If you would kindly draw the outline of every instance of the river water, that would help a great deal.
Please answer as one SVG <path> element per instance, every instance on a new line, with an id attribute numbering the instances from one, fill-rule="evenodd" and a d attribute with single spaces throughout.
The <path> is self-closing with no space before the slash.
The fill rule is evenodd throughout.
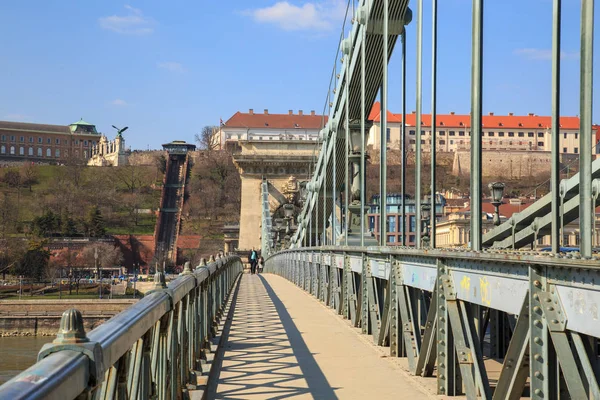
<path id="1" fill-rule="evenodd" d="M 4 383 L 24 370 L 35 363 L 37 359 L 37 355 L 39 351 L 44 344 L 52 341 L 56 337 L 52 336 L 38 336 L 36 337 L 0 337 L 0 384 Z"/>

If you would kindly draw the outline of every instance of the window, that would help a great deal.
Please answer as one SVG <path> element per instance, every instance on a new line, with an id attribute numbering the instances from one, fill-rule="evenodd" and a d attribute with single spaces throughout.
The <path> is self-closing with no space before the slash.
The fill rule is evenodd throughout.
<path id="1" fill-rule="evenodd" d="M 28 150 L 28 154 L 29 156 L 33 156 L 34 154 L 33 148 L 31 147 L 29 147 Z"/>
<path id="2" fill-rule="evenodd" d="M 12 146 L 10 148 L 10 153 L 11 155 L 15 155 L 15 148 L 16 147 Z"/>
<path id="3" fill-rule="evenodd" d="M 509 141 L 509 145 L 512 146 L 513 144 L 513 142 L 511 141 Z"/>
<path id="4" fill-rule="evenodd" d="M 396 237 L 393 235 L 388 235 L 387 238 L 388 243 L 395 243 L 396 239 L 395 241 Z"/>
<path id="5" fill-rule="evenodd" d="M 64 145 L 68 145 L 68 140 L 66 139 L 64 139 L 63 142 Z"/>
<path id="6" fill-rule="evenodd" d="M 567 139 L 567 134 L 565 131 L 563 134 L 563 138 L 566 139 Z"/>
<path id="7" fill-rule="evenodd" d="M 421 144 L 425 144 L 425 140 L 421 140 Z"/>
<path id="8" fill-rule="evenodd" d="M 13 143 L 15 140 L 15 136 L 13 135 L 11 135 L 10 139 Z"/>
<path id="9" fill-rule="evenodd" d="M 578 134 L 576 131 L 575 135 L 575 139 L 578 139 Z"/>
<path id="10" fill-rule="evenodd" d="M 411 139 L 410 142 L 410 144 L 414 144 L 417 142 L 413 139 Z"/>
<path id="11" fill-rule="evenodd" d="M 6 152 L 6 148 L 3 144 L 0 148 L 0 154 L 5 154 Z"/>
<path id="12" fill-rule="evenodd" d="M 52 155 L 51 150 L 52 149 L 48 148 L 46 150 L 46 157 L 51 157 Z"/>
<path id="13" fill-rule="evenodd" d="M 459 136 L 465 136 L 465 132 L 463 131 L 459 131 Z"/>
<path id="14" fill-rule="evenodd" d="M 43 148 L 38 148 L 37 151 L 37 155 L 38 157 L 42 157 L 43 156 L 42 149 Z"/>
<path id="15" fill-rule="evenodd" d="M 415 131 L 414 130 L 410 130 L 409 133 L 409 135 L 415 135 Z"/>
<path id="16" fill-rule="evenodd" d="M 84 140 L 84 146 L 87 147 L 88 145 L 88 144 L 87 140 Z M 262 140 L 262 137 L 258 138 L 261 140 Z"/>
<path id="17" fill-rule="evenodd" d="M 543 138 L 544 137 L 544 133 L 542 132 L 538 132 L 537 136 Z"/>
<path id="18" fill-rule="evenodd" d="M 535 137 L 534 132 L 528 132 L 528 137 L 534 137 L 534 135 Z"/>
<path id="19" fill-rule="evenodd" d="M 387 232 L 396 232 L 396 217 L 394 216 L 388 216 Z"/>
<path id="20" fill-rule="evenodd" d="M 19 155 L 23 156 L 25 155 L 25 151 L 24 147 L 20 147 L 19 150 Z"/>
<path id="21" fill-rule="evenodd" d="M 20 141 L 22 144 L 25 140 L 24 136 L 20 136 Z"/>
<path id="22" fill-rule="evenodd" d="M 518 132 L 518 137 L 524 137 L 524 132 Z"/>
<path id="23" fill-rule="evenodd" d="M 427 133 L 423 130 L 421 130 L 421 135 L 425 135 Z"/>
<path id="24" fill-rule="evenodd" d="M 508 132 L 508 137 L 514 137 L 514 132 Z"/>
<path id="25" fill-rule="evenodd" d="M 409 232 L 415 232 L 416 230 L 416 216 L 413 215 L 409 217 Z"/>
<path id="26" fill-rule="evenodd" d="M 55 149 L 55 157 L 58 158 L 60 157 L 60 149 Z"/>
<path id="27" fill-rule="evenodd" d="M 445 145 L 445 140 L 440 140 L 439 143 L 441 145 Z"/>
<path id="28" fill-rule="evenodd" d="M 498 132 L 498 136 L 500 137 L 504 137 L 504 135 L 505 137 L 504 132 Z"/>
<path id="29" fill-rule="evenodd" d="M 370 216 L 369 219 L 369 229 L 370 231 L 374 231 L 375 227 L 375 218 L 372 216 Z"/>
<path id="30" fill-rule="evenodd" d="M 44 140 L 40 137 L 38 137 L 38 143 L 40 143 L 40 145 L 43 141 Z"/>
<path id="31" fill-rule="evenodd" d="M 34 139 L 33 137 L 29 137 L 29 143 L 33 143 Z"/>
<path id="32" fill-rule="evenodd" d="M 51 144 L 51 138 L 47 138 L 47 144 Z"/>
<path id="33" fill-rule="evenodd" d="M 79 140 L 75 140 L 75 145 L 79 145 Z"/>
<path id="34" fill-rule="evenodd" d="M 454 141 L 452 140 L 450 140 L 449 144 L 452 145 L 454 144 Z"/>
<path id="35" fill-rule="evenodd" d="M 567 149 L 568 151 L 567 147 L 564 147 L 563 149 L 563 153 L 567 153 L 568 152 Z"/>
<path id="36" fill-rule="evenodd" d="M 543 147 L 544 145 L 544 143 L 542 142 L 537 142 L 538 147 Z"/>
<path id="37" fill-rule="evenodd" d="M 500 145 L 504 144 L 503 143 L 500 139 L 499 144 Z"/>
<path id="38" fill-rule="evenodd" d="M 441 131 L 440 131 L 437 133 L 441 136 L 445 136 L 445 131 L 443 130 Z"/>
<path id="39" fill-rule="evenodd" d="M 488 136 L 490 137 L 494 137 L 495 135 L 495 133 L 493 132 L 488 132 Z"/>
<path id="40" fill-rule="evenodd" d="M 2 135 L 1 138 L 2 142 L 3 141 L 7 140 L 5 139 L 5 135 Z"/>
<path id="41" fill-rule="evenodd" d="M 55 141 L 56 146 L 57 145 L 60 145 L 60 139 L 57 138 Z"/>
<path id="42" fill-rule="evenodd" d="M 391 133 L 390 128 L 386 128 L 386 142 L 389 143 L 390 141 L 390 135 Z"/>
<path id="43" fill-rule="evenodd" d="M 455 131 L 449 131 L 449 136 L 455 136 Z"/>
<path id="44" fill-rule="evenodd" d="M 578 149 L 576 146 L 574 149 L 574 153 L 578 154 L 576 153 L 578 153 Z"/>

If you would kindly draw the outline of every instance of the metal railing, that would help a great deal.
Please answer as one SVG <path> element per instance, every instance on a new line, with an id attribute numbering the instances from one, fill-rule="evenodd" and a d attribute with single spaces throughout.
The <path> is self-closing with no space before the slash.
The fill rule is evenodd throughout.
<path id="1" fill-rule="evenodd" d="M 597 259 L 557 257 L 549 253 L 523 253 L 519 255 L 502 250 L 476 252 L 470 251 L 419 250 L 410 248 L 346 247 L 337 246 L 288 250 L 277 253 L 266 260 L 265 271 L 283 276 L 316 297 L 371 337 L 377 345 L 390 347 L 390 356 L 407 358 L 409 369 L 413 374 L 437 380 L 438 395 L 466 394 L 468 399 L 511 399 L 529 395 L 534 399 L 556 398 L 557 394 L 568 392 L 573 399 L 600 398 L 598 379 L 598 355 L 600 288 L 595 283 L 600 277 L 600 264 Z"/>
<path id="2" fill-rule="evenodd" d="M 80 312 L 74 309 L 66 311 L 63 315 L 57 339 L 43 347 L 38 356 L 38 362 L 0 387 L 0 399 L 74 399 L 82 395 L 96 399 L 129 398 L 137 399 L 158 398 L 181 398 L 183 392 L 196 388 L 197 376 L 204 373 L 202 364 L 206 351 L 210 352 L 210 341 L 214 334 L 224 305 L 238 276 L 243 271 L 240 257 L 228 256 L 198 267 L 192 271 L 187 263 L 183 275 L 166 285 L 163 273 L 155 274 L 155 288 L 141 300 L 87 334 L 83 328 L 83 319 Z"/>

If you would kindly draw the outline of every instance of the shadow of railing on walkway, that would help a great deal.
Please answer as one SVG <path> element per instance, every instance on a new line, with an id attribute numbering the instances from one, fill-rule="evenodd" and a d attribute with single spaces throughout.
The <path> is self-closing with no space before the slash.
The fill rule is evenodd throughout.
<path id="1" fill-rule="evenodd" d="M 219 360 L 219 369 L 215 391 L 209 391 L 211 398 L 220 399 L 260 398 L 283 399 L 309 395 L 316 399 L 338 399 L 318 365 L 285 307 L 266 280 L 260 276 L 245 275 L 246 280 L 260 278 L 257 282 L 258 293 L 241 293 L 236 290 L 236 295 L 232 301 L 232 308 L 243 309 L 244 313 L 235 313 L 232 322 L 239 325 L 231 330 L 227 327 L 225 333 L 227 341 L 224 345 L 224 359 Z M 245 330 L 239 330 L 243 325 Z M 298 367 L 302 373 L 297 373 Z"/>

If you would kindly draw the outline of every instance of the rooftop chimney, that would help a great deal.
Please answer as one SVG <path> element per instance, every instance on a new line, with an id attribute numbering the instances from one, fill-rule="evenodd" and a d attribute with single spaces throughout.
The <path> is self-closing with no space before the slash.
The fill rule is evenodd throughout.
<path id="1" fill-rule="evenodd" d="M 264 114 L 267 115 L 268 113 L 268 109 L 264 109 Z"/>
<path id="2" fill-rule="evenodd" d="M 416 111 L 412 111 L 412 114 L 416 114 Z"/>
<path id="3" fill-rule="evenodd" d="M 513 112 L 509 112 L 508 114 L 509 116 L 513 116 L 515 114 Z"/>
<path id="4" fill-rule="evenodd" d="M 254 110 L 253 109 L 249 109 L 249 114 L 252 115 L 254 114 Z"/>
<path id="5" fill-rule="evenodd" d="M 315 114 L 315 110 L 311 110 L 311 114 L 309 115 L 313 116 L 317 115 Z"/>
<path id="6" fill-rule="evenodd" d="M 451 110 L 450 115 L 455 115 L 455 113 L 456 112 L 452 111 Z"/>
<path id="7" fill-rule="evenodd" d="M 303 114 L 303 110 L 299 110 L 298 115 L 302 116 Z"/>
<path id="8" fill-rule="evenodd" d="M 293 115 L 293 110 L 289 110 L 289 114 L 288 112 L 289 115 Z"/>
<path id="9" fill-rule="evenodd" d="M 489 116 L 494 116 L 494 113 L 493 112 L 489 112 Z"/>
<path id="10" fill-rule="evenodd" d="M 530 113 L 527 115 L 531 116 L 534 116 L 534 113 Z"/>

